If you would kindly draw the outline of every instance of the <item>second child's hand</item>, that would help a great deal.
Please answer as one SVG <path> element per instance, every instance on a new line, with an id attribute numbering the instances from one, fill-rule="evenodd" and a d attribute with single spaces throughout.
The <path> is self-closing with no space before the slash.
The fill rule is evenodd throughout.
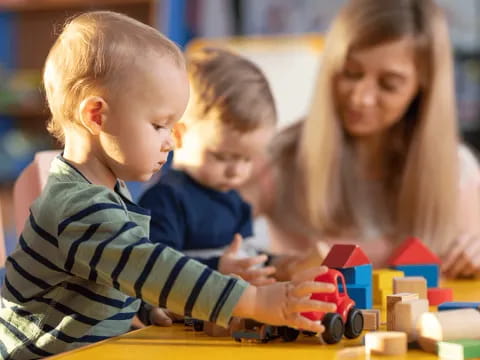
<path id="1" fill-rule="evenodd" d="M 264 264 L 267 260 L 267 255 L 262 255 L 243 258 L 238 258 L 237 255 L 242 246 L 243 240 L 241 234 L 236 234 L 232 242 L 221 257 L 219 261 L 218 270 L 222 273 L 228 275 L 233 274 L 239 276 L 246 281 L 256 286 L 261 286 L 274 283 L 275 279 L 271 277 L 277 269 L 273 266 L 257 267 L 254 266 Z"/>

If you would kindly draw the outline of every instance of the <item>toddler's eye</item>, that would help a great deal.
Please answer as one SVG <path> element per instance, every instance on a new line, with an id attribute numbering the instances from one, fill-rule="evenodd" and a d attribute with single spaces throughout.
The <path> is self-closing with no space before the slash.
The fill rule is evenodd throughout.
<path id="1" fill-rule="evenodd" d="M 154 123 L 152 123 L 152 127 L 156 130 L 158 130 L 164 128 L 164 127 Z"/>

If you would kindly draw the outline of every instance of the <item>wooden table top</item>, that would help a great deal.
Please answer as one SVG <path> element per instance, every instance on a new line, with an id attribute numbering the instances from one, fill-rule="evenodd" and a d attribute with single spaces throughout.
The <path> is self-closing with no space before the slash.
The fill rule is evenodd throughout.
<path id="1" fill-rule="evenodd" d="M 322 345 L 313 337 L 300 336 L 295 342 L 287 343 L 277 340 L 265 344 L 239 343 L 228 337 L 222 338 L 209 337 L 202 332 L 196 332 L 181 325 L 176 325 L 166 328 L 152 326 L 125 334 L 102 342 L 52 357 L 52 359 L 66 359 L 75 360 L 86 359 L 90 360 L 97 359 L 127 360 L 136 359 L 182 359 L 207 360 L 218 359 L 226 360 L 233 359 L 273 359 L 277 360 L 324 359 L 342 359 L 363 358 L 349 356 L 347 348 L 361 345 L 362 337 L 352 340 L 343 340 L 337 345 Z M 443 281 L 440 286 L 454 288 L 454 301 L 480 301 L 480 280 L 463 280 L 459 281 Z M 418 350 L 409 350 L 405 356 L 392 356 L 386 357 L 374 355 L 369 358 L 373 359 L 387 358 L 395 360 L 400 359 L 439 359 L 434 355 Z"/>

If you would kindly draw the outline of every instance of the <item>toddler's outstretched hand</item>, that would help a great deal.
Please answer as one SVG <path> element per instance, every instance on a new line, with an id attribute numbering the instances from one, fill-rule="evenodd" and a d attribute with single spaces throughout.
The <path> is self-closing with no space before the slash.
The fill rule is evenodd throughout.
<path id="1" fill-rule="evenodd" d="M 269 277 L 274 274 L 276 270 L 274 266 L 258 267 L 253 266 L 263 264 L 267 259 L 267 255 L 262 255 L 243 258 L 238 258 L 237 254 L 241 247 L 243 240 L 241 234 L 236 234 L 232 242 L 221 257 L 219 261 L 218 270 L 220 272 L 227 275 L 232 274 L 240 276 L 243 279 L 256 286 L 260 286 L 274 283 L 276 279 Z"/>
<path id="2" fill-rule="evenodd" d="M 250 318 L 265 323 L 273 325 L 284 325 L 295 328 L 320 333 L 324 331 L 324 327 L 317 321 L 313 321 L 301 315 L 302 312 L 316 311 L 329 312 L 333 312 L 337 309 L 335 304 L 316 300 L 310 299 L 311 293 L 322 292 L 332 292 L 336 289 L 333 284 L 313 281 L 316 276 L 325 273 L 328 269 L 324 266 L 308 269 L 307 270 L 294 276 L 291 282 L 280 282 L 266 286 L 258 287 L 251 286 L 246 289 L 239 302 L 235 308 L 233 314 L 235 316 Z"/>

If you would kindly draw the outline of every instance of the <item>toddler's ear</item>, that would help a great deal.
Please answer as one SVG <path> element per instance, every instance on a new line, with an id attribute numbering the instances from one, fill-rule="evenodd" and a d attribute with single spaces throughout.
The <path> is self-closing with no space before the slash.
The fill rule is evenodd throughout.
<path id="1" fill-rule="evenodd" d="M 79 108 L 79 114 L 80 120 L 84 127 L 93 135 L 98 135 L 101 129 L 105 119 L 108 106 L 104 99 L 98 96 L 89 96 L 82 101 Z"/>
<path id="2" fill-rule="evenodd" d="M 175 142 L 175 148 L 178 149 L 182 147 L 183 141 L 183 136 L 186 130 L 186 126 L 185 124 L 180 122 L 175 124 L 172 130 L 173 137 Z"/>

